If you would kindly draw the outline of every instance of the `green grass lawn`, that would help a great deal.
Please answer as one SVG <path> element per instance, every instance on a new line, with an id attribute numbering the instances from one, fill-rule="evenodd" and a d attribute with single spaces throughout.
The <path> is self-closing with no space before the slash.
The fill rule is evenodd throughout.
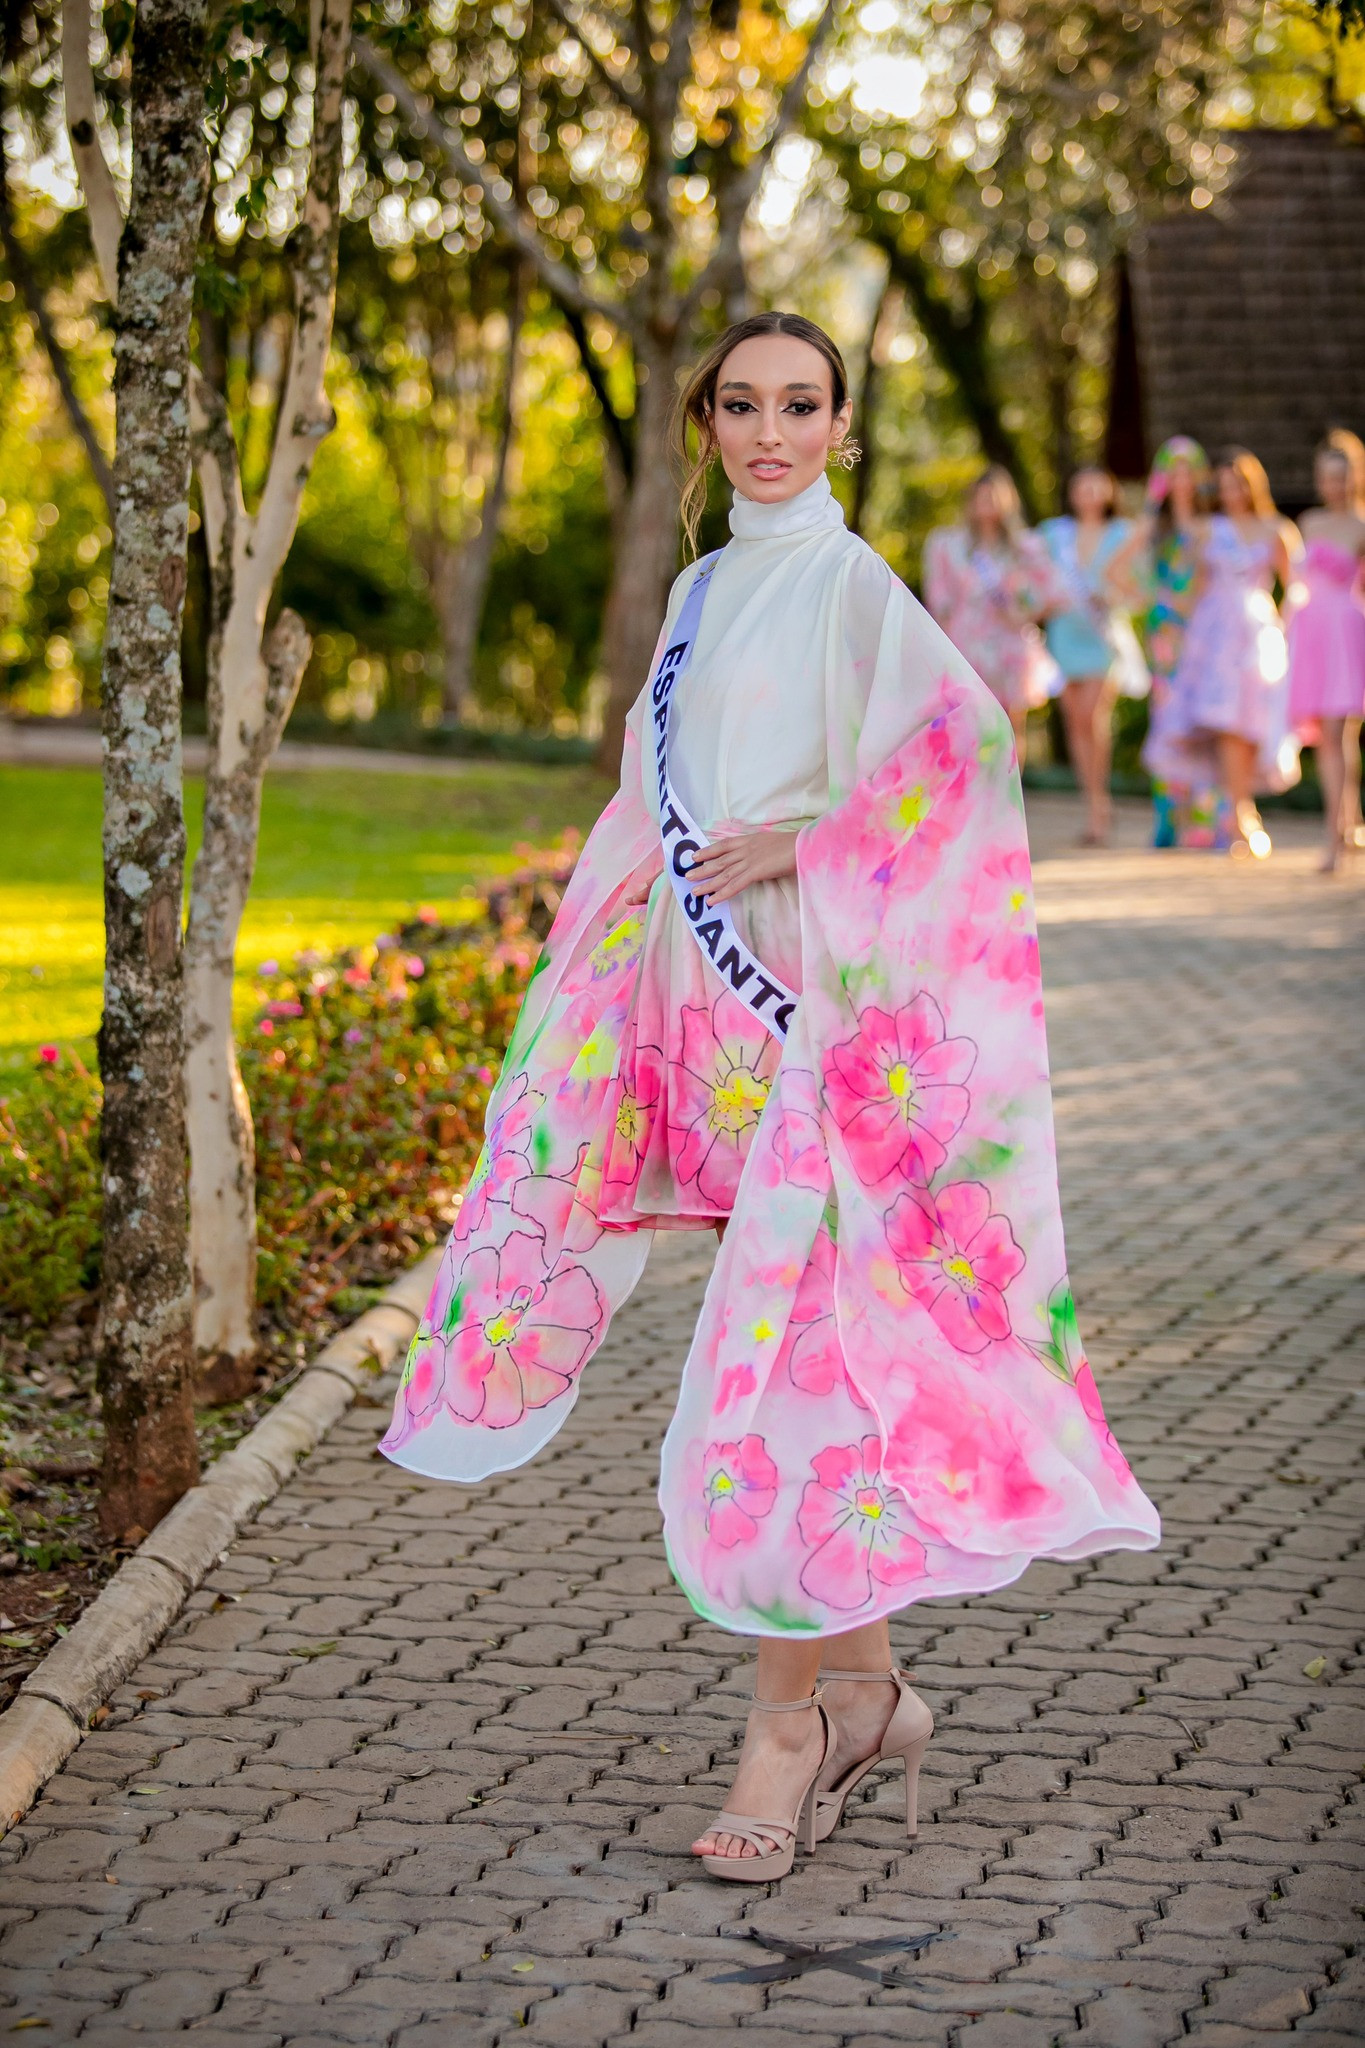
<path id="1" fill-rule="evenodd" d="M 547 843 L 568 825 L 588 830 L 610 792 L 609 784 L 585 769 L 472 762 L 457 775 L 412 776 L 356 771 L 272 773 L 266 781 L 258 863 L 239 948 L 238 1003 L 250 1003 L 249 976 L 263 961 L 309 947 L 365 943 L 425 904 L 448 916 L 476 882 L 515 865 L 518 843 Z M 40 1042 L 76 1043 L 86 1056 L 99 1017 L 103 949 L 100 857 L 101 789 L 97 771 L 0 766 L 0 1069 L 26 1066 Z M 198 842 L 203 784 L 194 778 L 186 784 L 191 853 Z"/>

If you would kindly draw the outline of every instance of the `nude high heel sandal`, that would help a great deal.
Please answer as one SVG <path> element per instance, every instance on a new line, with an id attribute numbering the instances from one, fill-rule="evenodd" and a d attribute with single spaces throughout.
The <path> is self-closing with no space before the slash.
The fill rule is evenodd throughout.
<path id="1" fill-rule="evenodd" d="M 935 1727 L 931 1711 L 909 1685 L 906 1674 L 896 1668 L 886 1671 L 821 1669 L 819 1682 L 872 1682 L 896 1685 L 898 1698 L 877 1752 L 849 1767 L 835 1783 L 817 1793 L 815 1805 L 815 1841 L 825 1840 L 838 1826 L 851 1793 L 877 1765 L 899 1760 L 904 1764 L 906 1787 L 906 1821 L 908 1837 L 917 1835 L 917 1799 L 920 1764 Z"/>
<path id="2" fill-rule="evenodd" d="M 833 1731 L 818 1686 L 814 1694 L 798 1701 L 774 1702 L 753 1698 L 752 1707 L 765 1712 L 793 1712 L 815 1707 L 820 1716 L 823 1733 L 822 1754 L 788 1822 L 722 1810 L 708 1832 L 731 1834 L 752 1845 L 757 1853 L 752 1856 L 703 1855 L 700 1860 L 707 1873 L 724 1880 L 759 1884 L 788 1875 L 793 1866 L 799 1831 L 804 1828 L 806 1850 L 815 1847 L 815 1787 L 834 1747 Z"/>

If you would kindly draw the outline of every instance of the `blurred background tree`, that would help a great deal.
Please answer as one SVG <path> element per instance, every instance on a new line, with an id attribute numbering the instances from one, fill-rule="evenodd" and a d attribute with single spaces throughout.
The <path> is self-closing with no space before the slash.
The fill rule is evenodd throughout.
<path id="1" fill-rule="evenodd" d="M 292 730 L 435 744 L 585 748 L 602 728 L 611 665 L 602 648 L 614 572 L 637 540 L 642 369 L 668 383 L 698 336 L 748 304 L 793 304 L 828 323 L 846 347 L 864 402 L 865 469 L 841 490 L 865 534 L 913 581 L 924 531 L 947 514 L 983 453 L 1007 461 L 1035 511 L 1051 510 L 1067 467 L 1101 448 L 1119 254 L 1142 219 L 1161 207 L 1213 204 L 1235 170 L 1239 128 L 1361 123 L 1365 70 L 1354 8 L 1302 0 L 1023 0 L 873 0 L 839 11 L 805 79 L 815 0 L 716 0 L 708 7 L 583 7 L 575 0 L 405 0 L 356 12 L 358 29 L 396 72 L 421 135 L 371 67 L 350 70 L 339 304 L 328 386 L 339 425 L 318 456 L 278 598 L 301 612 L 314 640 Z M 0 701 L 15 715 L 95 715 L 110 532 L 101 495 L 20 281 L 0 265 Z M 259 487 L 283 373 L 298 9 L 257 0 L 228 10 L 243 52 L 213 124 L 215 187 L 201 265 L 196 347 L 225 393 L 243 446 L 248 498 Z M 60 108 L 60 29 L 56 0 L 8 8 L 2 89 L 11 222 L 82 410 L 109 453 L 112 344 Z M 116 0 L 92 46 L 97 125 L 116 180 L 126 182 L 127 0 Z M 190 722 L 203 695 L 202 535 L 185 627 Z M 657 580 L 676 564 L 672 534 L 657 544 Z"/>

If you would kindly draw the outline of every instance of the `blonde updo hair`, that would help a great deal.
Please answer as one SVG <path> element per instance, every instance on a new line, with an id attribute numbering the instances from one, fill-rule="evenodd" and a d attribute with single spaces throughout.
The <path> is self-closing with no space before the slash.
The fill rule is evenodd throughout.
<path id="1" fill-rule="evenodd" d="M 809 344 L 826 360 L 831 376 L 832 413 L 837 414 L 848 399 L 848 376 L 841 352 L 831 337 L 813 321 L 795 313 L 763 312 L 736 323 L 715 341 L 696 365 L 680 393 L 674 412 L 672 439 L 675 462 L 682 476 L 681 513 L 689 548 L 696 555 L 698 529 L 707 494 L 707 476 L 720 448 L 715 427 L 715 395 L 720 371 L 733 349 L 749 339 L 772 335 L 786 335 Z M 689 447 L 689 428 L 695 432 L 696 454 Z"/>

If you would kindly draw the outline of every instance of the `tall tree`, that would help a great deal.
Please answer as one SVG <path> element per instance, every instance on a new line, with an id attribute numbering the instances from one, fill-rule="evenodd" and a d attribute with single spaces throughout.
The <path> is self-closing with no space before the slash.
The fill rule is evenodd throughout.
<path id="1" fill-rule="evenodd" d="M 611 685 L 600 759 L 613 772 L 619 762 L 626 711 L 644 681 L 677 551 L 676 493 L 666 453 L 678 373 L 695 343 L 698 321 L 737 313 L 744 303 L 741 233 L 771 152 L 801 116 L 811 71 L 832 16 L 825 10 L 808 30 L 795 30 L 784 16 L 721 3 L 705 13 L 695 0 L 654 7 L 646 0 L 609 0 L 591 9 L 553 0 L 531 28 L 519 17 L 514 37 L 500 8 L 479 70 L 468 55 L 405 33 L 390 51 L 358 38 L 356 56 L 414 141 L 435 154 L 505 240 L 523 255 L 586 344 L 584 367 L 595 370 L 591 328 L 606 326 L 626 358 L 627 399 L 599 372 L 593 383 L 606 410 L 630 427 L 614 436 L 615 453 L 628 460 L 604 630 L 604 664 Z M 504 96 L 521 107 L 533 160 L 522 206 L 506 173 L 517 161 L 517 144 L 484 140 L 481 109 Z"/>
<path id="2" fill-rule="evenodd" d="M 103 1312 L 99 1376 L 106 1431 L 100 1517 L 111 1535 L 150 1529 L 199 1474 L 192 1401 L 193 1335 L 187 1218 L 181 917 L 185 837 L 182 802 L 179 644 L 185 587 L 191 464 L 190 335 L 198 229 L 209 181 L 205 135 L 205 0 L 141 0 L 132 55 L 132 202 L 120 249 L 113 560 L 103 670 L 105 982 L 99 1049 L 103 1083 Z"/>
<path id="3" fill-rule="evenodd" d="M 293 99 L 297 140 L 269 166 L 257 196 L 288 233 L 293 289 L 287 356 L 266 472 L 254 510 L 248 508 L 230 412 L 209 377 L 196 370 L 189 385 L 210 577 L 211 612 L 208 651 L 208 740 L 203 843 L 194 865 L 185 948 L 185 1071 L 189 1141 L 193 1273 L 200 1398 L 217 1401 L 243 1394 L 251 1385 L 256 1350 L 254 1141 L 250 1113 L 236 1058 L 231 1007 L 236 944 L 255 859 L 263 777 L 292 707 L 311 646 L 300 619 L 287 609 L 269 624 L 271 596 L 295 532 L 304 489 L 317 448 L 335 421 L 323 387 L 335 298 L 343 143 L 343 89 L 350 48 L 351 0 L 311 0 Z M 97 255 L 116 237 L 114 182 L 98 177 L 88 152 L 77 160 Z M 219 22 L 221 70 L 250 77 L 259 55 L 255 42 L 228 17 Z M 71 77 L 80 79 L 80 50 L 89 51 L 88 0 L 65 0 Z M 67 102 L 73 137 L 81 115 Z"/>
<path id="4" fill-rule="evenodd" d="M 1176 9 L 1163 0 L 1002 0 L 986 9 L 969 0 L 939 0 L 905 18 L 895 38 L 849 40 L 807 127 L 824 152 L 811 178 L 839 177 L 855 230 L 880 251 L 988 458 L 1009 466 L 1034 510 L 1051 501 L 1075 455 L 1098 436 L 1114 258 L 1143 214 L 1168 203 L 1208 204 L 1231 174 L 1236 140 L 1220 130 L 1264 14 L 1262 0 L 1194 0 Z"/>

